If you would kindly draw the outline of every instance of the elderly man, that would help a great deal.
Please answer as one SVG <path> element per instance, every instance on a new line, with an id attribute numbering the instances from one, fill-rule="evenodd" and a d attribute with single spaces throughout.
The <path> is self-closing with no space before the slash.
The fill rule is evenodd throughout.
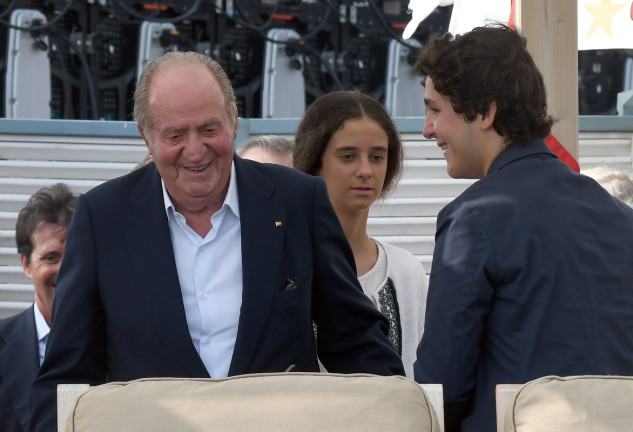
<path id="1" fill-rule="evenodd" d="M 65 247 L 67 230 L 76 205 L 76 198 L 65 184 L 57 184 L 41 189 L 31 196 L 27 204 L 19 213 L 16 225 L 16 243 L 25 275 L 32 280 L 35 292 L 35 301 L 33 306 L 14 316 L 0 321 L 0 432 L 16 432 L 27 431 L 31 415 L 30 404 L 31 386 L 44 357 L 44 353 L 51 324 L 51 313 L 57 277 Z"/>
<path id="2" fill-rule="evenodd" d="M 345 373 L 404 374 L 402 363 L 386 337 L 387 322 L 362 293 L 356 279 L 353 257 L 321 179 L 272 164 L 260 164 L 233 156 L 238 119 L 234 93 L 226 74 L 212 58 L 193 52 L 170 52 L 151 63 L 142 74 L 135 93 L 134 116 L 154 162 L 81 195 L 69 232 L 67 256 L 61 268 L 48 352 L 33 389 L 35 430 L 55 430 L 55 386 L 59 383 L 85 382 L 91 384 L 147 377 L 217 377 L 260 372 L 319 371 L 317 355 L 329 371 Z M 318 326 L 318 339 L 314 338 L 313 323 Z"/>
<path id="3" fill-rule="evenodd" d="M 543 139 L 549 135 L 553 119 L 547 114 L 546 94 L 542 76 L 526 48 L 526 41 L 517 32 L 503 26 L 480 27 L 460 36 L 444 35 L 433 38 L 422 51 L 415 67 L 425 78 L 425 102 L 428 110 L 422 134 L 435 140 L 444 153 L 448 174 L 454 178 L 480 179 L 439 213 L 427 304 L 425 331 L 417 352 L 415 379 L 424 383 L 440 383 L 444 385 L 446 431 L 495 432 L 495 386 L 500 383 L 522 383 L 544 375 L 633 374 L 633 210 L 614 199 L 596 182 L 571 170 L 548 149 Z"/>
<path id="4" fill-rule="evenodd" d="M 248 159 L 264 163 L 272 163 L 293 168 L 293 157 L 294 143 L 284 137 L 275 135 L 260 135 L 250 137 L 238 145 L 235 150 L 236 154 L 244 159 Z"/>

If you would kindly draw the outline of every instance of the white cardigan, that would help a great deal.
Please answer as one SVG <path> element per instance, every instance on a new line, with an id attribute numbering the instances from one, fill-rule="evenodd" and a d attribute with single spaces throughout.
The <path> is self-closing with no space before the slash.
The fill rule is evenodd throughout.
<path id="1" fill-rule="evenodd" d="M 384 250 L 386 261 L 386 274 L 383 280 L 377 286 L 364 286 L 361 279 L 361 285 L 365 294 L 369 297 L 373 304 L 380 310 L 379 295 L 380 290 L 387 283 L 387 279 L 391 279 L 396 292 L 402 335 L 402 359 L 407 377 L 413 379 L 413 364 L 416 359 L 417 347 L 422 337 L 424 326 L 426 303 L 428 288 L 428 279 L 422 263 L 409 252 L 401 248 L 372 239 L 378 246 Z"/>

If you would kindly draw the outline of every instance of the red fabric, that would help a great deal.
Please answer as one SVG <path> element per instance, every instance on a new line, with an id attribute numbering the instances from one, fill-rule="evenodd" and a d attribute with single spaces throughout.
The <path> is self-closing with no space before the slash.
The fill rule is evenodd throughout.
<path id="1" fill-rule="evenodd" d="M 550 150 L 564 163 L 568 165 L 570 168 L 576 172 L 580 172 L 579 166 L 577 162 L 573 157 L 562 145 L 555 137 L 554 135 L 550 134 L 545 141 Z M 511 28 L 515 28 L 516 24 L 515 5 L 515 0 L 511 0 L 511 10 L 508 25 Z"/>
<path id="2" fill-rule="evenodd" d="M 576 172 L 580 172 L 579 166 L 577 162 L 573 157 L 561 144 L 554 136 L 555 135 L 550 134 L 545 140 L 546 144 L 549 148 L 563 163 L 567 164 L 570 168 Z"/>

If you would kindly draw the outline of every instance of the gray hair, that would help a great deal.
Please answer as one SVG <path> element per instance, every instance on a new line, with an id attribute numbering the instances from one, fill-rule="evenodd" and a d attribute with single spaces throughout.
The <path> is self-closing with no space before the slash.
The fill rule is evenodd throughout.
<path id="1" fill-rule="evenodd" d="M 242 157 L 246 151 L 252 148 L 258 148 L 280 155 L 293 153 L 294 146 L 293 142 L 283 137 L 275 135 L 262 135 L 258 136 L 253 136 L 243 141 L 237 146 L 235 151 L 238 156 Z"/>
<path id="2" fill-rule="evenodd" d="M 613 196 L 627 205 L 633 208 L 633 181 L 629 176 L 622 172 L 607 167 L 601 166 L 581 171 L 583 172 L 581 173 L 588 176 L 595 180 Z"/>
<path id="3" fill-rule="evenodd" d="M 175 51 L 173 52 L 168 52 L 154 60 L 147 66 L 141 75 L 137 84 L 134 94 L 134 109 L 133 113 L 134 119 L 141 128 L 148 139 L 151 139 L 149 133 L 152 126 L 150 117 L 147 110 L 148 97 L 152 79 L 157 71 L 164 66 L 171 65 L 205 65 L 217 80 L 224 94 L 225 104 L 226 110 L 232 126 L 235 126 L 235 120 L 238 112 L 235 94 L 228 76 L 219 64 L 209 56 L 192 51 L 188 52 Z"/>

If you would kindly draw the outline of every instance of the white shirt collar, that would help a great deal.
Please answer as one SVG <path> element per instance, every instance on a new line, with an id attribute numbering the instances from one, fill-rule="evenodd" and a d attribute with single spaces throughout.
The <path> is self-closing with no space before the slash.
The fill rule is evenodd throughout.
<path id="1" fill-rule="evenodd" d="M 232 164 L 228 190 L 222 207 L 227 206 L 239 220 L 240 217 L 237 185 L 235 165 L 233 160 Z M 161 185 L 163 193 L 164 204 L 168 219 L 170 216 L 170 209 L 175 212 L 175 209 L 169 195 L 166 190 L 164 182 L 161 177 Z"/>

